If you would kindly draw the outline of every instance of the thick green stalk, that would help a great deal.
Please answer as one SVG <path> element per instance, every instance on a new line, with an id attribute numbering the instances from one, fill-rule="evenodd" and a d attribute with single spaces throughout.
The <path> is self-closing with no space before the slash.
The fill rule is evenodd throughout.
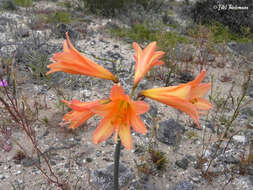
<path id="1" fill-rule="evenodd" d="M 116 144 L 114 156 L 114 190 L 119 190 L 119 183 L 118 181 L 119 177 L 119 166 L 120 152 L 121 142 L 119 139 L 117 144 Z"/>

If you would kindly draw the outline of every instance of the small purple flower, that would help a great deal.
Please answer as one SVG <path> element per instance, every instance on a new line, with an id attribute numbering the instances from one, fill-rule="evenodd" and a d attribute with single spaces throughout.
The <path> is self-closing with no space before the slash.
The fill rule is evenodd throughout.
<path id="1" fill-rule="evenodd" d="M 2 147 L 5 152 L 10 152 L 12 148 L 12 145 L 11 144 L 8 140 L 3 142 L 3 146 Z"/>
<path id="2" fill-rule="evenodd" d="M 8 86 L 7 82 L 4 78 L 4 80 L 0 81 L 0 87 L 3 86 L 5 87 Z"/>

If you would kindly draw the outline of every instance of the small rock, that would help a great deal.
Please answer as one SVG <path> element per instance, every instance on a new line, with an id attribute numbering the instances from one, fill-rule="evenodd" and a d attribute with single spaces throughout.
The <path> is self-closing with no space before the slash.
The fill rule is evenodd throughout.
<path id="1" fill-rule="evenodd" d="M 175 163 L 177 166 L 185 170 L 188 168 L 189 161 L 187 160 L 189 159 L 184 158 L 181 160 L 177 160 Z"/>
<path id="2" fill-rule="evenodd" d="M 92 172 L 92 178 L 94 183 L 100 187 L 97 189 L 102 190 L 112 190 L 113 188 L 113 178 L 114 164 L 111 164 L 110 166 L 104 169 L 96 170 Z M 121 187 L 127 184 L 134 176 L 132 171 L 127 167 L 122 164 L 120 164 L 119 167 L 119 186 Z"/>
<path id="3" fill-rule="evenodd" d="M 17 34 L 17 35 L 23 38 L 28 37 L 29 37 L 29 29 L 25 27 L 20 27 L 19 29 L 18 27 Z"/>
<path id="4" fill-rule="evenodd" d="M 122 60 L 124 58 L 117 52 L 113 52 L 109 50 L 109 51 L 106 52 L 108 56 L 114 60 L 118 60 L 118 59 Z"/>
<path id="5" fill-rule="evenodd" d="M 249 95 L 252 99 L 253 97 L 253 83 L 252 81 L 249 85 L 249 86 L 247 90 L 247 95 Z M 253 113 L 253 109 L 252 107 L 252 111 Z M 251 56 L 253 57 L 253 55 Z M 253 115 L 252 113 L 251 115 Z M 252 54 L 253 54 L 253 53 L 252 52 Z M 253 58 L 252 58 L 252 59 L 253 59 Z"/>
<path id="6" fill-rule="evenodd" d="M 241 161 L 240 160 L 236 158 L 232 155 L 228 155 L 230 156 L 226 156 L 224 160 L 225 163 L 230 164 L 237 164 Z"/>
<path id="7" fill-rule="evenodd" d="M 159 127 L 157 131 L 157 139 L 161 142 L 169 145 L 172 146 L 178 145 L 181 140 L 182 136 L 182 135 L 185 131 L 184 127 L 178 123 L 174 120 L 172 119 L 170 119 L 159 123 Z"/>
<path id="8" fill-rule="evenodd" d="M 190 81 L 194 80 L 194 77 L 190 74 L 192 73 L 181 72 L 179 76 L 179 82 L 185 83 Z"/>
<path id="9" fill-rule="evenodd" d="M 94 160 L 91 158 L 86 158 L 86 161 L 90 163 L 91 162 Z"/>
<path id="10" fill-rule="evenodd" d="M 142 146 L 135 144 L 135 146 L 134 153 L 138 155 L 139 155 L 145 152 L 145 148 Z"/>
<path id="11" fill-rule="evenodd" d="M 109 145 L 114 145 L 113 139 L 112 138 L 109 138 L 106 140 L 106 144 Z"/>
<path id="12" fill-rule="evenodd" d="M 110 158 L 104 157 L 103 160 L 105 160 L 107 162 L 112 162 L 114 161 Z"/>
<path id="13" fill-rule="evenodd" d="M 252 121 L 248 124 L 249 128 L 253 128 L 253 121 Z"/>
<path id="14" fill-rule="evenodd" d="M 249 180 L 252 186 L 253 186 L 253 176 L 249 176 Z"/>
<path id="15" fill-rule="evenodd" d="M 215 129 L 214 125 L 211 123 L 209 123 L 205 126 L 208 128 L 213 132 L 211 133 L 215 133 L 216 132 Z"/>
<path id="16" fill-rule="evenodd" d="M 96 152 L 96 156 L 99 157 L 101 156 L 102 152 L 101 150 L 97 150 Z"/>
<path id="17" fill-rule="evenodd" d="M 253 117 L 253 107 L 246 107 L 242 109 L 241 112 L 242 114 L 248 116 Z"/>
<path id="18" fill-rule="evenodd" d="M 249 42 L 240 43 L 236 43 L 233 42 L 229 43 L 228 44 L 228 45 L 231 49 L 240 54 L 248 58 L 251 58 L 249 57 L 248 57 L 253 50 L 253 44 Z M 248 60 L 252 61 L 251 59 Z"/>
<path id="19" fill-rule="evenodd" d="M 152 105 L 151 104 L 149 111 L 148 112 L 152 117 L 156 117 L 158 113 L 158 109 Z"/>
<path id="20" fill-rule="evenodd" d="M 25 157 L 25 158 L 21 160 L 21 164 L 25 167 L 29 167 L 35 165 L 37 163 L 38 165 L 39 161 L 28 157 Z"/>
<path id="21" fill-rule="evenodd" d="M 186 155 L 186 159 L 187 159 L 192 162 L 196 162 L 197 161 L 196 157 L 195 157 L 191 155 Z"/>
<path id="22" fill-rule="evenodd" d="M 70 169 L 70 163 L 68 162 L 64 164 L 64 168 L 68 169 L 69 167 Z"/>
<path id="23" fill-rule="evenodd" d="M 57 165 L 56 164 L 56 162 L 52 160 L 50 160 L 50 164 L 53 166 Z"/>
<path id="24" fill-rule="evenodd" d="M 174 190 L 194 190 L 195 188 L 193 184 L 191 182 L 187 181 L 181 181 L 180 183 L 179 181 L 173 189 Z"/>
<path id="25" fill-rule="evenodd" d="M 21 171 L 19 170 L 14 173 L 12 174 L 17 175 L 21 174 Z"/>
<path id="26" fill-rule="evenodd" d="M 0 174 L 0 180 L 4 180 L 6 177 L 4 175 Z"/>
<path id="27" fill-rule="evenodd" d="M 234 142 L 239 143 L 245 144 L 246 142 L 246 137 L 242 135 L 234 135 L 236 136 L 232 136 L 234 137 L 232 138 Z"/>
<path id="28" fill-rule="evenodd" d="M 141 189 L 143 190 L 154 190 L 158 189 L 156 188 L 154 183 L 152 183 L 152 182 L 147 175 L 144 175 L 141 180 L 142 181 L 139 181 L 138 187 L 140 188 L 136 188 L 139 189 L 141 188 L 139 187 L 143 187 Z"/>
<path id="29" fill-rule="evenodd" d="M 190 178 L 194 183 L 200 183 L 202 178 L 201 174 L 197 173 L 193 173 Z"/>
<path id="30" fill-rule="evenodd" d="M 9 23 L 14 22 L 10 19 L 5 17 L 0 17 L 0 25 L 3 26 L 7 25 Z"/>
<path id="31" fill-rule="evenodd" d="M 1 25 L 0 26 L 0 32 L 2 33 L 6 31 L 5 27 Z"/>
<path id="32" fill-rule="evenodd" d="M 213 62 L 215 60 L 215 56 L 213 54 L 209 54 L 208 56 L 208 60 L 209 62 Z"/>
<path id="33" fill-rule="evenodd" d="M 253 169 L 252 168 L 248 168 L 248 175 L 253 175 Z"/>
<path id="34" fill-rule="evenodd" d="M 90 43 L 91 46 L 94 46 L 96 43 L 96 41 L 92 40 Z"/>

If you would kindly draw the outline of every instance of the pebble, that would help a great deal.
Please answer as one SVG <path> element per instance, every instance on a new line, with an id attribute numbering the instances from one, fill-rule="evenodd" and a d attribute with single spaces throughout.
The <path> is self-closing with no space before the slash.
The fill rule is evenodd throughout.
<path id="1" fill-rule="evenodd" d="M 96 156 L 99 157 L 101 156 L 102 152 L 101 150 L 97 150 L 96 152 Z"/>
<path id="2" fill-rule="evenodd" d="M 12 174 L 17 175 L 21 174 L 21 172 L 19 169 L 18 171 Z"/>
<path id="3" fill-rule="evenodd" d="M 239 143 L 245 144 L 246 142 L 246 137 L 242 135 L 234 135 L 236 136 L 232 136 L 234 137 L 232 138 L 234 142 Z"/>
<path id="4" fill-rule="evenodd" d="M 188 168 L 189 161 L 187 160 L 189 159 L 184 158 L 181 160 L 177 160 L 175 163 L 177 166 L 185 170 Z"/>
<path id="5" fill-rule="evenodd" d="M 249 180 L 252 186 L 253 186 L 253 176 L 249 176 Z"/>
<path id="6" fill-rule="evenodd" d="M 4 175 L 0 174 L 0 180 L 2 180 L 6 178 Z"/>
<path id="7" fill-rule="evenodd" d="M 174 190 L 193 190 L 194 189 L 194 185 L 192 183 L 188 181 L 181 181 L 180 183 L 179 181 L 173 189 Z"/>

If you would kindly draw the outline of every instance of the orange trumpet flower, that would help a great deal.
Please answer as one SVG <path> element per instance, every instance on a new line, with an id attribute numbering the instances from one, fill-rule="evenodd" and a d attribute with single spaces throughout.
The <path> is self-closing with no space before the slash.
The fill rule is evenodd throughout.
<path id="1" fill-rule="evenodd" d="M 61 101 L 65 103 L 72 109 L 72 111 L 64 115 L 63 120 L 65 121 L 60 125 L 70 124 L 69 127 L 70 128 L 77 128 L 93 116 L 96 114 L 89 110 L 95 106 L 102 103 L 107 100 L 101 100 L 89 102 L 81 102 L 78 100 L 72 100 L 71 102 L 64 100 Z"/>
<path id="2" fill-rule="evenodd" d="M 47 66 L 47 67 L 51 70 L 47 72 L 47 75 L 51 73 L 60 71 L 65 72 L 71 74 L 77 74 L 90 76 L 104 79 L 109 80 L 111 80 L 116 83 L 118 82 L 118 79 L 109 71 L 108 70 L 89 59 L 84 56 L 74 48 L 69 38 L 68 33 L 66 33 L 66 36 L 67 40 L 64 40 L 63 47 L 63 52 L 61 52 L 54 54 L 52 59 L 53 63 Z"/>
<path id="3" fill-rule="evenodd" d="M 97 144 L 104 141 L 111 136 L 114 131 L 115 133 L 115 140 L 118 140 L 118 134 L 123 144 L 129 151 L 132 147 L 132 141 L 130 124 L 136 132 L 143 134 L 147 133 L 147 130 L 144 124 L 141 120 L 139 115 L 144 113 L 149 110 L 149 105 L 143 101 L 134 101 L 129 98 L 129 96 L 124 94 L 123 88 L 119 85 L 114 85 L 111 90 L 110 99 L 107 99 L 90 102 L 81 102 L 77 100 L 73 100 L 70 102 L 63 100 L 72 110 L 63 117 L 64 123 L 61 125 L 70 124 L 69 128 L 76 128 L 82 124 L 87 120 L 96 114 L 103 117 L 99 125 L 96 129 L 93 136 L 93 143 Z"/>
<path id="4" fill-rule="evenodd" d="M 101 104 L 92 108 L 91 111 L 103 117 L 99 125 L 96 129 L 93 136 L 93 144 L 97 144 L 104 141 L 111 136 L 114 131 L 115 133 L 115 140 L 117 140 L 119 136 L 123 145 L 130 150 L 132 147 L 132 141 L 130 124 L 136 132 L 143 134 L 147 133 L 147 130 L 144 124 L 141 120 L 139 115 L 144 113 L 149 110 L 149 105 L 143 101 L 134 101 L 130 99 L 128 95 L 125 95 L 123 88 L 119 85 L 114 85 L 111 91 L 110 98 L 111 102 L 107 104 Z"/>
<path id="5" fill-rule="evenodd" d="M 191 86 L 191 90 L 189 98 L 190 102 L 195 105 L 198 110 L 208 110 L 212 108 L 212 106 L 210 102 L 202 98 L 201 97 L 205 95 L 209 91 L 211 87 L 211 83 L 201 83 L 204 78 L 206 74 L 206 70 L 202 70 L 201 74 L 198 75 L 195 80 L 192 81 L 188 83 L 187 84 Z"/>
<path id="6" fill-rule="evenodd" d="M 136 53 L 134 56 L 134 57 L 136 61 L 136 65 L 134 79 L 134 86 L 135 88 L 140 81 L 151 68 L 156 65 L 162 65 L 164 62 L 160 60 L 159 60 L 164 54 L 164 52 L 160 51 L 156 51 L 156 42 L 153 42 L 148 45 L 143 51 L 138 44 L 134 42 L 133 44 L 133 48 L 134 48 Z"/>
<path id="7" fill-rule="evenodd" d="M 199 127 L 199 121 L 198 123 L 199 117 L 199 110 L 208 110 L 212 107 L 211 103 L 201 97 L 205 95 L 208 91 L 210 89 L 211 85 L 210 83 L 201 84 L 201 82 L 205 76 L 206 71 L 204 69 L 198 77 L 194 80 L 188 83 L 177 86 L 150 89 L 142 91 L 139 95 L 143 95 L 144 96 L 176 108 L 186 113 L 187 114 L 194 120 L 198 127 Z"/>

